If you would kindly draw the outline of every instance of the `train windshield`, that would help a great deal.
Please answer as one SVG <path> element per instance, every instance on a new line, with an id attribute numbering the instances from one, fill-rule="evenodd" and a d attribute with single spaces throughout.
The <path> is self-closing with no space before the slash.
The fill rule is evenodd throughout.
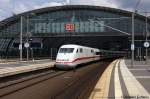
<path id="1" fill-rule="evenodd" d="M 60 48 L 59 53 L 73 53 L 74 49 L 75 48 Z"/>

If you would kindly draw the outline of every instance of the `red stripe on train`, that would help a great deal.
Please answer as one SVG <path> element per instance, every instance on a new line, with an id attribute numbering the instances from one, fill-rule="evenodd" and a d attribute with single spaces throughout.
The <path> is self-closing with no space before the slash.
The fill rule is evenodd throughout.
<path id="1" fill-rule="evenodd" d="M 61 63 L 66 64 L 73 63 L 77 61 L 88 59 L 95 58 L 99 57 L 100 56 L 96 56 L 92 57 L 86 57 L 78 58 L 71 62 L 55 62 L 57 63 Z"/>

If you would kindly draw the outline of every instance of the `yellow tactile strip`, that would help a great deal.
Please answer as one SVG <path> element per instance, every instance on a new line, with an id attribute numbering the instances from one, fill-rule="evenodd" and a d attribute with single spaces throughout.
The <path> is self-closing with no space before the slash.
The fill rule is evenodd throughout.
<path id="1" fill-rule="evenodd" d="M 112 62 L 106 69 L 99 80 L 94 89 L 89 98 L 90 99 L 107 99 L 108 98 L 109 88 L 110 83 L 111 75 L 113 69 L 116 64 L 116 62 L 119 60 L 116 60 Z"/>
<path id="2" fill-rule="evenodd" d="M 121 99 L 121 98 L 123 95 L 122 91 L 121 86 L 119 75 L 119 61 L 116 62 L 116 63 L 114 75 L 114 82 L 115 94 L 115 98 L 117 98 Z"/>

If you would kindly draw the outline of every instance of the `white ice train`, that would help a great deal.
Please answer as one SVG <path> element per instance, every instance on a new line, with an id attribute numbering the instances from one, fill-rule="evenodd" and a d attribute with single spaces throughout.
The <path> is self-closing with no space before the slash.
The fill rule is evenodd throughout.
<path id="1" fill-rule="evenodd" d="M 72 69 L 74 68 L 80 64 L 86 63 L 99 60 L 102 59 L 108 58 L 121 57 L 125 55 L 125 53 L 121 51 L 113 51 L 101 50 L 94 48 L 87 47 L 73 44 L 67 44 L 69 45 L 65 45 L 61 46 L 57 54 L 55 66 L 58 68 L 63 69 L 70 69 L 68 68 Z"/>
<path id="2" fill-rule="evenodd" d="M 58 68 L 63 69 L 75 68 L 77 65 L 90 62 L 99 60 L 100 58 L 100 51 L 99 49 L 87 47 L 78 45 L 70 44 L 66 45 L 61 46 L 59 50 L 56 58 L 56 62 L 55 66 Z"/>

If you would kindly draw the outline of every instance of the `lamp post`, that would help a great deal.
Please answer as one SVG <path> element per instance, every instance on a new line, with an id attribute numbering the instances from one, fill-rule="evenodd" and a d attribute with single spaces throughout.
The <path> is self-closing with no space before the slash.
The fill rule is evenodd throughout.
<path id="1" fill-rule="evenodd" d="M 22 48 L 23 44 L 23 40 L 22 42 L 23 38 L 23 33 L 22 35 L 23 29 L 23 17 L 25 16 L 21 16 L 20 30 L 20 42 L 19 46 L 20 54 L 20 61 L 22 61 L 22 52 L 23 54 L 22 50 L 23 46 Z M 29 26 L 28 27 L 29 23 L 29 18 L 28 20 L 29 16 L 28 15 L 26 21 L 27 19 L 27 29 L 26 33 L 27 31 L 26 36 L 26 43 L 24 45 L 27 50 L 27 62 L 29 58 L 29 48 L 28 50 L 29 46 L 29 28 L 28 30 Z"/>
<path id="2" fill-rule="evenodd" d="M 145 19 L 146 31 L 146 39 L 145 43 L 146 51 L 146 56 L 145 54 L 146 58 L 145 56 L 146 60 L 147 61 L 145 61 L 147 65 L 148 59 L 148 50 L 149 44 L 147 38 L 148 34 L 148 30 L 147 19 L 147 13 L 145 11 Z M 146 43 L 147 43 L 147 44 L 146 45 Z M 148 46 L 147 47 L 147 45 L 148 45 Z"/>
<path id="3" fill-rule="evenodd" d="M 27 62 L 29 59 L 29 47 L 30 45 L 29 44 L 29 14 L 27 17 L 27 31 L 26 38 L 27 36 L 26 40 L 26 44 L 28 44 L 29 46 L 28 46 L 26 47 L 27 51 L 26 56 L 27 54 Z"/>
<path id="4" fill-rule="evenodd" d="M 133 67 L 134 63 L 134 52 L 135 48 L 134 39 L 134 21 L 135 13 L 133 11 L 132 16 L 132 36 L 131 49 L 132 56 L 130 57 L 132 58 L 131 61 L 131 67 Z"/>
<path id="5" fill-rule="evenodd" d="M 27 60 L 28 62 L 29 58 L 29 46 L 30 48 L 29 40 L 30 36 L 31 38 L 31 33 L 29 31 L 29 21 L 30 15 L 33 16 L 36 14 L 34 13 L 29 13 L 27 16 L 27 20 L 26 18 L 27 22 L 27 27 L 26 40 L 26 45 L 28 46 L 25 46 L 27 50 L 26 52 Z"/>
<path id="6" fill-rule="evenodd" d="M 137 11 L 137 9 L 141 2 L 141 0 L 137 0 L 139 1 L 137 2 L 132 13 L 132 36 L 131 49 L 131 54 L 132 52 L 131 58 L 132 56 L 131 63 L 131 67 L 133 67 L 134 63 L 134 58 L 135 44 L 135 37 L 134 39 L 135 33 L 135 28 L 134 30 L 135 26 L 134 28 L 135 21 L 134 23 L 135 19 L 135 14 Z"/>
<path id="7" fill-rule="evenodd" d="M 22 38 L 23 26 L 23 17 L 21 15 L 20 28 L 20 42 L 19 46 L 20 54 L 20 61 L 22 61 Z"/>

